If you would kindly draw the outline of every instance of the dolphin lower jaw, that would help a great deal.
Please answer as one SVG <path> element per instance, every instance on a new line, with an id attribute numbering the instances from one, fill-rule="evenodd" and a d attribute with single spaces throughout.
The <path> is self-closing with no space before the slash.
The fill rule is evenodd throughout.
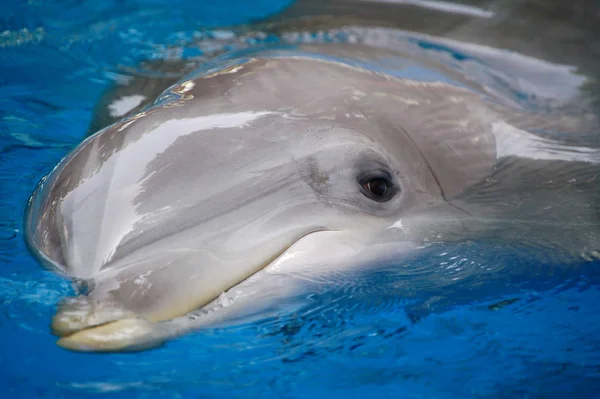
<path id="1" fill-rule="evenodd" d="M 86 352 L 117 352 L 145 350 L 160 346 L 164 341 L 163 334 L 160 333 L 160 329 L 154 324 L 145 319 L 137 317 L 125 318 L 108 323 L 78 331 L 68 336 L 59 338 L 57 345 L 70 350 Z"/>

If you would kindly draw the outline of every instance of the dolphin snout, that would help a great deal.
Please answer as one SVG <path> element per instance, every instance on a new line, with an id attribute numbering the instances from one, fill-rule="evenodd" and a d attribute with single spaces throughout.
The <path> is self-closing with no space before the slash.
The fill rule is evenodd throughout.
<path id="1" fill-rule="evenodd" d="M 153 323 L 141 318 L 125 318 L 95 327 L 78 331 L 71 335 L 59 339 L 57 344 L 63 348 L 78 351 L 101 352 L 116 352 L 146 350 L 160 346 L 164 341 L 156 332 Z"/>
<path id="2" fill-rule="evenodd" d="M 156 324 L 110 301 L 99 301 L 86 297 L 63 299 L 51 323 L 51 332 L 60 338 L 56 344 L 67 349 L 79 351 L 109 352 L 118 351 L 129 351 L 147 349 L 159 346 L 163 341 L 159 336 Z"/>

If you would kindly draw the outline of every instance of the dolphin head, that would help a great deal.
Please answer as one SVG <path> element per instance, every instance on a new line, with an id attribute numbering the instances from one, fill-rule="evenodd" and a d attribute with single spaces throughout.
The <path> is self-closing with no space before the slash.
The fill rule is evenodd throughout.
<path id="1" fill-rule="evenodd" d="M 329 267 L 334 263 L 351 263 L 383 229 L 444 202 L 487 174 L 493 162 L 493 142 L 476 116 L 464 117 L 472 108 L 470 92 L 443 84 L 405 81 L 337 60 L 327 60 L 305 53 L 301 56 L 284 52 L 246 58 L 187 78 L 167 90 L 153 105 L 89 137 L 61 162 L 40 185 L 31 200 L 27 223 L 29 245 L 42 260 L 73 278 L 87 283 L 86 307 L 96 303 L 96 314 L 75 317 L 72 308 L 60 309 L 53 322 L 54 333 L 64 337 L 112 321 L 133 317 L 153 322 L 168 320 L 208 304 L 223 292 L 277 261 L 284 268 L 287 259 Z"/>

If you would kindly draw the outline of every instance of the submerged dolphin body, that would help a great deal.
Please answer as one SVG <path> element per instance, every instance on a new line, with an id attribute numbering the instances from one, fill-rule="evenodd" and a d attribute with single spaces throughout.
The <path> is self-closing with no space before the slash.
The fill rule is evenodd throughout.
<path id="1" fill-rule="evenodd" d="M 302 279 L 298 275 L 315 277 L 411 255 L 424 241 L 433 238 L 462 236 L 492 230 L 493 220 L 516 221 L 533 224 L 542 222 L 548 242 L 563 241 L 568 253 L 591 251 L 597 240 L 596 224 L 590 223 L 583 238 L 567 241 L 548 232 L 548 226 L 564 225 L 566 218 L 579 226 L 596 217 L 595 203 L 577 210 L 576 220 L 567 214 L 542 212 L 540 207 L 557 199 L 566 202 L 588 195 L 577 188 L 564 188 L 562 174 L 558 196 L 546 195 L 554 184 L 546 184 L 537 198 L 497 210 L 506 192 L 506 205 L 523 189 L 535 192 L 532 182 L 514 176 L 526 158 L 531 177 L 549 165 L 579 165 L 569 178 L 593 180 L 598 169 L 598 151 L 585 148 L 570 148 L 508 125 L 505 111 L 473 90 L 437 81 L 411 81 L 392 74 L 382 66 L 406 62 L 400 55 L 353 46 L 329 45 L 290 49 L 266 50 L 231 58 L 184 79 L 165 91 L 155 103 L 89 137 L 59 164 L 33 194 L 27 220 L 27 242 L 44 263 L 87 285 L 87 295 L 65 301 L 51 324 L 61 346 L 77 350 L 108 351 L 146 348 L 201 325 L 184 316 L 210 303 L 232 287 L 248 287 L 243 295 L 247 306 L 294 291 Z M 500 163 L 510 183 L 501 194 L 493 178 Z M 524 239 L 514 229 L 513 238 Z M 527 239 L 536 240 L 527 228 Z"/>

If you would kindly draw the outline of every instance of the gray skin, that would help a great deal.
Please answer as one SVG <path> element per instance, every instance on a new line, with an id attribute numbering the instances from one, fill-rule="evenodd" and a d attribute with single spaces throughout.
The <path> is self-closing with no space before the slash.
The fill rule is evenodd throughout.
<path id="1" fill-rule="evenodd" d="M 591 253 L 597 241 L 597 198 L 598 150 L 581 147 L 569 147 L 531 134 L 507 123 L 512 112 L 484 99 L 476 87 L 462 88 L 439 82 L 416 82 L 375 71 L 380 60 L 400 66 L 411 61 L 402 54 L 356 46 L 333 45 L 263 51 L 222 61 L 219 66 L 190 75 L 166 90 L 155 103 L 89 137 L 61 162 L 41 184 L 32 198 L 27 220 L 27 242 L 44 263 L 89 287 L 86 295 L 63 302 L 51 323 L 62 347 L 84 351 L 142 350 L 194 329 L 233 317 L 244 309 L 255 309 L 299 291 L 305 279 L 337 279 L 345 271 L 408 258 L 426 242 L 474 237 L 525 242 L 542 248 L 559 247 L 569 254 Z M 389 187 L 383 199 L 370 192 L 368 181 L 385 179 Z M 218 297 L 226 292 L 234 303 L 223 306 Z M 560 212 L 548 211 L 548 206 L 562 207 Z"/>

